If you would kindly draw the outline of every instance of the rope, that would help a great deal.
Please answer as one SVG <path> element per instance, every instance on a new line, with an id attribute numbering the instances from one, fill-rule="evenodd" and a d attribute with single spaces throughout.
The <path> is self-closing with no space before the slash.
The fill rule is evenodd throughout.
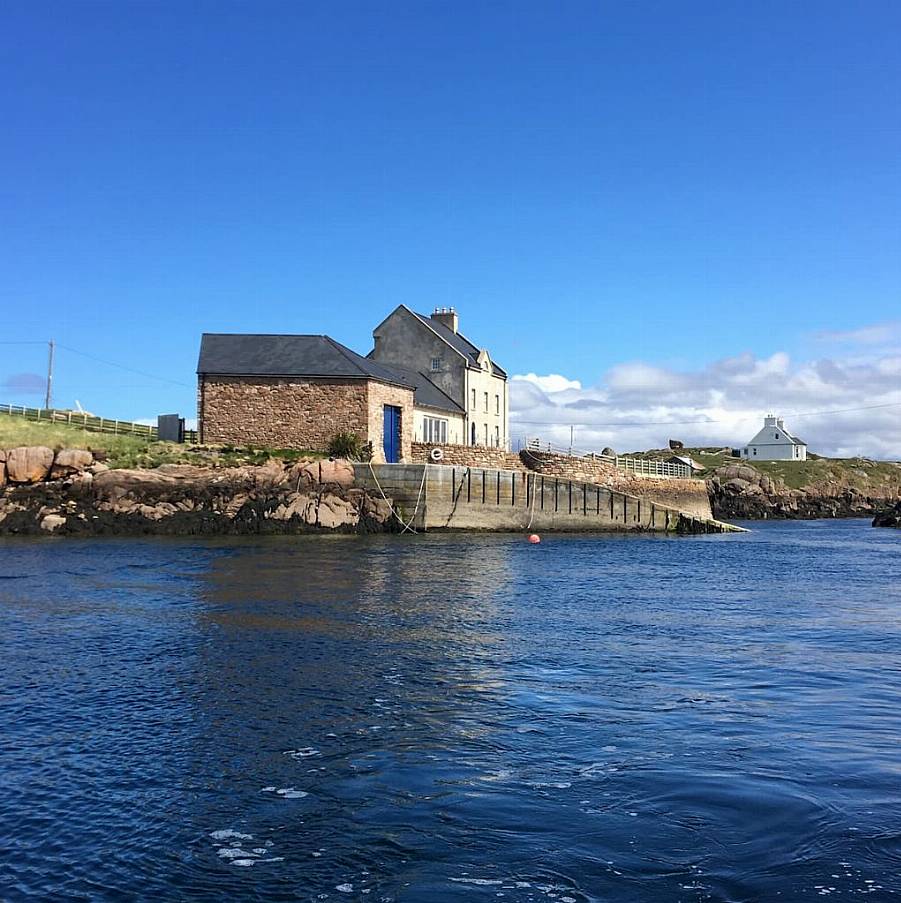
<path id="1" fill-rule="evenodd" d="M 367 464 L 377 487 L 383 499 L 389 507 L 392 514 L 402 527 L 401 536 L 408 531 L 418 535 L 418 531 L 412 528 L 412 524 L 416 517 L 421 500 L 425 484 L 427 464 L 423 465 L 423 474 L 418 496 L 414 510 L 409 522 L 405 523 L 396 510 L 391 502 L 386 495 L 375 473 L 371 460 Z"/>
<path id="2" fill-rule="evenodd" d="M 537 476 L 533 479 L 532 496 L 530 516 L 528 523 L 524 529 L 528 531 L 531 527 L 533 521 L 535 506 L 535 500 L 537 493 L 534 483 L 537 482 Z M 527 480 L 526 484 L 528 488 L 528 481 L 529 475 L 527 475 Z"/>

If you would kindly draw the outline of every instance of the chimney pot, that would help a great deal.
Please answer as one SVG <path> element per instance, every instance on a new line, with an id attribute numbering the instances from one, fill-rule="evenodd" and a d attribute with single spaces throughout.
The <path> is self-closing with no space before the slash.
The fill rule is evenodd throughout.
<path id="1" fill-rule="evenodd" d="M 459 329 L 459 318 L 454 308 L 443 307 L 443 308 L 436 308 L 432 315 L 432 319 L 442 324 L 456 334 Z"/>

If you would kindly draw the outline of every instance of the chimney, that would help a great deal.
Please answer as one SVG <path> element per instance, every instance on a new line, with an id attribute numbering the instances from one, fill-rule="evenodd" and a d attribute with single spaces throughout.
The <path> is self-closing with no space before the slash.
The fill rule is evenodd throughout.
<path id="1" fill-rule="evenodd" d="M 764 427 L 775 427 L 777 424 L 777 419 L 774 414 L 770 414 L 765 417 Z"/>
<path id="2" fill-rule="evenodd" d="M 438 308 L 436 307 L 430 318 L 440 323 L 456 334 L 459 329 L 459 318 L 454 308 Z"/>

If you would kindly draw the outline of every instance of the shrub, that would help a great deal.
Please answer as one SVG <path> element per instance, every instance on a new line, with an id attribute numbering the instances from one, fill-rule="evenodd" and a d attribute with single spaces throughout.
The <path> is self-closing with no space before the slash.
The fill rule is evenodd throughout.
<path id="1" fill-rule="evenodd" d="M 358 435 L 352 432 L 339 432 L 333 436 L 328 445 L 328 453 L 330 457 L 351 459 L 352 460 L 364 460 L 364 444 Z"/>

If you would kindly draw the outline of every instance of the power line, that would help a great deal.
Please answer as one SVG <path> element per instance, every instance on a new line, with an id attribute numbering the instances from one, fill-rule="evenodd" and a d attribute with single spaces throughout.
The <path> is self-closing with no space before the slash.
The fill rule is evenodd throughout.
<path id="1" fill-rule="evenodd" d="M 574 425 L 596 427 L 635 427 L 658 426 L 709 425 L 734 423 L 736 419 L 711 419 L 676 421 L 672 420 L 664 421 L 601 422 L 572 420 L 563 421 L 533 420 L 520 419 L 513 416 L 514 423 L 530 425 L 565 426 Z M 780 415 L 786 418 L 795 418 L 832 415 L 893 407 L 901 407 L 901 402 L 888 403 L 827 411 L 801 412 Z M 740 418 L 740 422 L 759 418 L 754 416 Z"/>
<path id="2" fill-rule="evenodd" d="M 190 389 L 194 387 L 187 384 L 138 369 L 110 361 L 57 342 L 55 347 L 64 349 L 75 354 L 102 364 L 147 377 L 159 381 Z M 19 341 L 1 340 L 0 345 L 40 345 L 45 346 L 49 343 L 43 341 Z"/>
<path id="3" fill-rule="evenodd" d="M 98 357 L 63 344 L 57 346 L 70 352 L 102 364 L 171 384 L 190 389 L 194 387 L 182 382 L 159 376 L 155 374 L 135 368 L 130 367 Z"/>

